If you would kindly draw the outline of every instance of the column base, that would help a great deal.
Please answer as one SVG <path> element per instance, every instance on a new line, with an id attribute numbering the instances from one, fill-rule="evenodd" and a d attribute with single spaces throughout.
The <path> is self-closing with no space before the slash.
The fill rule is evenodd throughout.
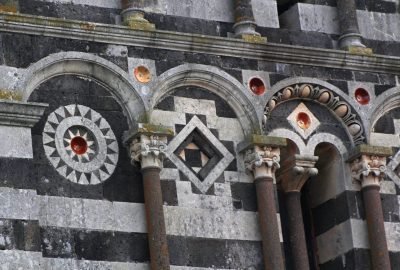
<path id="1" fill-rule="evenodd" d="M 247 42 L 254 43 L 267 43 L 267 38 L 259 35 L 247 34 L 243 34 L 239 36 L 241 39 Z"/>
<path id="2" fill-rule="evenodd" d="M 373 52 L 371 48 L 368 48 L 356 46 L 349 46 L 343 49 L 347 51 L 351 54 L 358 55 L 364 55 L 369 56 L 373 55 Z"/>
<path id="3" fill-rule="evenodd" d="M 128 10 L 124 10 L 122 14 L 121 14 L 123 18 L 123 23 L 132 29 L 139 30 L 149 31 L 153 31 L 157 28 L 155 28 L 155 24 L 150 23 L 149 21 L 144 18 L 144 12 L 140 10 L 132 9 L 126 9 Z"/>

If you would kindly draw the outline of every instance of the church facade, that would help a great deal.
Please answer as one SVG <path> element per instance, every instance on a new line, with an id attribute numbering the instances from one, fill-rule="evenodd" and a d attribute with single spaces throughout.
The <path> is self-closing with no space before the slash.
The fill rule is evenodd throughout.
<path id="1" fill-rule="evenodd" d="M 167 270 L 239 269 L 244 270 L 392 270 L 400 268 L 400 3 L 396 0 L 200 0 L 0 0 L 0 201 L 0 268 L 7 270 L 98 270 Z"/>

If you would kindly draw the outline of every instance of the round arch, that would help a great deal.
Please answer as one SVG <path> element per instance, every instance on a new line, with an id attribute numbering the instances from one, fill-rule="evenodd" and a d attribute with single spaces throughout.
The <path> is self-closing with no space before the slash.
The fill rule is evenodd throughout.
<path id="1" fill-rule="evenodd" d="M 370 111 L 369 120 L 370 118 L 370 125 L 371 129 L 370 132 L 371 134 L 373 128 L 378 120 L 384 115 L 391 110 L 397 107 L 400 107 L 400 87 L 395 87 L 390 89 L 389 89 L 377 97 L 375 101 L 374 105 Z"/>
<path id="2" fill-rule="evenodd" d="M 154 88 L 153 94 L 150 98 L 150 108 L 154 108 L 159 101 L 170 92 L 179 87 L 191 85 L 203 88 L 219 96 L 227 102 L 235 112 L 240 121 L 245 134 L 258 133 L 261 131 L 260 119 L 257 114 L 263 109 L 255 107 L 257 103 L 255 99 L 249 91 L 237 80 L 227 73 L 215 67 L 197 64 L 183 64 L 167 71 L 158 77 L 158 83 Z"/>
<path id="3" fill-rule="evenodd" d="M 79 52 L 62 52 L 47 56 L 30 66 L 27 70 L 23 80 L 18 83 L 17 87 L 21 92 L 23 101 L 27 101 L 34 90 L 41 84 L 47 80 L 60 75 L 78 75 L 87 77 L 97 81 L 105 86 L 109 89 L 123 109 L 129 120 L 130 128 L 136 122 L 145 116 L 148 106 L 134 87 L 133 83 L 126 72 L 116 65 L 98 56 L 91 54 Z"/>
<path id="4" fill-rule="evenodd" d="M 267 102 L 264 107 L 263 125 L 268 121 L 269 114 L 278 106 L 286 101 L 294 99 L 301 99 L 315 102 L 325 107 L 333 113 L 346 130 L 348 135 L 352 142 L 353 146 L 358 144 L 365 143 L 366 137 L 364 127 L 368 127 L 369 123 L 366 119 L 361 117 L 356 109 L 357 105 L 354 100 L 353 100 L 336 87 L 324 81 L 312 78 L 302 77 L 296 77 L 283 80 L 274 85 L 268 93 L 266 98 Z"/>

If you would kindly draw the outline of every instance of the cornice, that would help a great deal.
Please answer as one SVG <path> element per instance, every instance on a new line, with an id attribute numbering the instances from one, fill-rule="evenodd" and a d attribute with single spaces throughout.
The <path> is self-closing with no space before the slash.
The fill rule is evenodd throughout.
<path id="1" fill-rule="evenodd" d="M 104 24 L 29 15 L 9 13 L 0 13 L 0 31 L 6 32 L 81 40 L 93 41 L 103 43 L 154 48 L 170 50 L 228 56 L 242 58 L 271 61 L 280 63 L 333 68 L 384 73 L 400 74 L 400 57 L 380 55 L 355 55 L 345 51 L 269 43 L 252 43 L 238 39 L 156 30 L 152 31 L 138 30 L 131 29 L 125 26 Z"/>
<path id="2" fill-rule="evenodd" d="M 12 101 L 0 100 L 0 126 L 11 126 L 28 127 L 32 127 L 39 121 L 48 105 L 41 103 L 31 103 Z"/>

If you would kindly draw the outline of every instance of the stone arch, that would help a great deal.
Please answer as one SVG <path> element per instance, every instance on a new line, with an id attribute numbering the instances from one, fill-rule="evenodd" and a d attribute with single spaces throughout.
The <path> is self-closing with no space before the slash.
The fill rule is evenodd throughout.
<path id="1" fill-rule="evenodd" d="M 290 130 L 284 128 L 280 128 L 272 131 L 272 132 L 266 135 L 271 136 L 273 136 L 280 137 L 288 139 L 295 145 L 296 145 L 298 152 L 298 154 L 303 155 L 307 153 L 307 149 L 306 144 L 305 144 L 300 136 L 294 132 Z"/>
<path id="2" fill-rule="evenodd" d="M 197 86 L 205 89 L 217 95 L 229 103 L 240 121 L 245 134 L 260 133 L 260 118 L 256 113 L 262 111 L 261 108 L 255 107 L 257 103 L 255 97 L 237 80 L 227 73 L 215 67 L 197 64 L 183 64 L 167 71 L 158 77 L 158 83 L 154 88 L 153 94 L 150 98 L 150 108 L 154 108 L 158 102 L 162 100 L 168 93 L 181 86 Z"/>
<path id="3" fill-rule="evenodd" d="M 128 118 L 129 124 L 132 127 L 134 123 L 138 121 L 145 116 L 147 109 L 147 105 L 135 88 L 132 81 L 126 72 L 116 65 L 98 56 L 92 54 L 77 52 L 62 52 L 50 55 L 31 65 L 27 70 L 23 80 L 20 81 L 17 87 L 22 93 L 23 100 L 27 101 L 34 90 L 41 84 L 47 80 L 60 75 L 76 75 L 89 77 L 104 85 L 114 96 L 123 109 Z"/>
<path id="4" fill-rule="evenodd" d="M 375 101 L 374 105 L 370 111 L 369 120 L 370 118 L 370 124 L 371 130 L 369 130 L 369 133 L 371 133 L 377 121 L 384 115 L 388 112 L 395 108 L 400 107 L 400 92 L 399 94 L 400 87 L 395 87 L 386 91 L 377 97 Z"/>
<path id="5" fill-rule="evenodd" d="M 338 88 L 330 84 L 320 80 L 311 78 L 300 77 L 283 80 L 279 82 L 272 87 L 267 97 L 267 103 L 264 108 L 263 125 L 265 125 L 272 110 L 284 102 L 295 99 L 307 100 L 310 101 L 315 102 L 325 107 L 333 113 L 340 122 L 346 129 L 348 135 L 352 142 L 352 146 L 364 143 L 366 139 L 366 135 L 364 129 L 365 124 L 365 119 L 361 118 L 355 109 L 357 106 L 353 100 L 346 95 Z"/>

